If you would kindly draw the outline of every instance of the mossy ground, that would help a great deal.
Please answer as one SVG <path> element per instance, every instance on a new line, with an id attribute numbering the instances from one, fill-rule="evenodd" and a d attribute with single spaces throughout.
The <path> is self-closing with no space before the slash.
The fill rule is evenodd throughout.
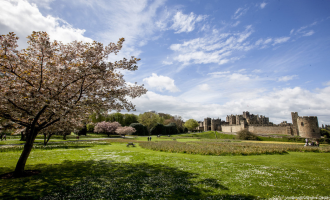
<path id="1" fill-rule="evenodd" d="M 232 156 L 209 156 L 161 152 L 144 149 L 140 147 L 126 147 L 126 143 L 114 143 L 112 139 L 106 141 L 82 142 L 76 145 L 57 144 L 48 150 L 33 150 L 27 162 L 26 170 L 42 170 L 40 174 L 34 176 L 16 179 L 0 179 L 0 199 L 127 199 L 243 199 L 272 198 L 285 199 L 292 198 L 296 199 L 319 198 L 329 199 L 330 189 L 330 153 L 310 153 L 292 152 L 282 155 Z M 0 175 L 14 170 L 17 161 L 20 155 L 19 151 L 0 152 Z M 153 135 L 153 140 L 171 140 L 174 138 L 158 138 Z M 139 137 L 139 141 L 147 142 L 147 137 Z M 190 141 L 194 138 L 181 139 L 176 141 Z"/>

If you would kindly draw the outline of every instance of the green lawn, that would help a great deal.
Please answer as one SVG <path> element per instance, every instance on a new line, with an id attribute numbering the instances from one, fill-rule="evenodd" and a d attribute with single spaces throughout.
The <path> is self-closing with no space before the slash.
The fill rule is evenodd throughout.
<path id="1" fill-rule="evenodd" d="M 207 199 L 238 199 L 275 198 L 282 199 L 286 198 L 305 199 L 309 197 L 330 199 L 330 153 L 308 153 L 292 152 L 282 155 L 234 156 L 209 156 L 161 152 L 144 149 L 140 147 L 126 147 L 126 143 L 110 143 L 111 139 L 106 141 L 83 142 L 76 144 L 64 144 L 50 145 L 48 150 L 33 150 L 27 162 L 26 170 L 42 170 L 41 174 L 35 176 L 16 179 L 0 179 L 0 199 L 120 199 Z M 0 174 L 13 171 L 20 154 L 17 150 L 16 151 L 0 152 Z M 140 140 L 148 140 L 141 136 Z"/>

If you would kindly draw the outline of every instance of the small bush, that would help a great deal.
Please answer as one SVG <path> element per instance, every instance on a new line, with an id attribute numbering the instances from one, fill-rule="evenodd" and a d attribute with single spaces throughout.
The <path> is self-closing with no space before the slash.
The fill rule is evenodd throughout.
<path id="1" fill-rule="evenodd" d="M 254 134 L 246 130 L 242 130 L 238 132 L 237 133 L 237 138 L 243 140 L 258 140 L 258 139 L 257 135 Z"/>

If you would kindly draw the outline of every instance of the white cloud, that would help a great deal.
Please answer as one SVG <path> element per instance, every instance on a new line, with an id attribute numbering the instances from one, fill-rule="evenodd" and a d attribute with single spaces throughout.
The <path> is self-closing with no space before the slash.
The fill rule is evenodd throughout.
<path id="1" fill-rule="evenodd" d="M 157 94 L 153 92 L 149 92 L 141 97 L 133 100 L 138 112 L 142 113 L 149 110 L 154 110 L 171 114 L 176 114 L 183 117 L 184 120 L 190 119 L 201 120 L 207 117 L 225 119 L 226 115 L 233 114 L 242 114 L 243 111 L 249 111 L 254 114 L 265 115 L 270 118 L 270 122 L 279 123 L 285 120 L 291 123 L 291 112 L 298 112 L 300 116 L 318 116 L 319 123 L 330 123 L 330 110 L 328 105 L 330 104 L 330 87 L 325 88 L 312 91 L 306 90 L 299 87 L 287 88 L 260 93 L 255 93 L 249 91 L 246 93 L 236 93 L 235 98 L 231 99 L 224 104 L 204 102 L 189 102 L 179 97 L 170 96 Z M 200 91 L 196 95 L 203 96 Z M 246 95 L 249 93 L 253 93 L 252 95 Z"/>
<path id="2" fill-rule="evenodd" d="M 262 9 L 266 7 L 265 6 L 268 4 L 264 2 L 260 4 L 260 8 Z"/>
<path id="3" fill-rule="evenodd" d="M 293 28 L 290 32 L 290 36 L 294 31 L 294 29 Z"/>
<path id="4" fill-rule="evenodd" d="M 283 76 L 278 78 L 278 81 L 286 82 L 295 78 L 299 76 L 296 75 L 293 75 L 289 76 Z"/>
<path id="5" fill-rule="evenodd" d="M 181 44 L 172 44 L 170 47 L 171 50 L 175 51 L 179 54 L 172 59 L 181 62 L 185 65 L 192 63 L 197 64 L 201 64 L 216 63 L 220 65 L 230 62 L 233 62 L 243 57 L 234 55 L 240 51 L 248 51 L 252 49 L 254 45 L 250 45 L 249 42 L 243 42 L 252 34 L 253 30 L 251 26 L 246 26 L 246 28 L 243 32 L 227 33 L 223 33 L 219 34 L 218 31 L 214 31 L 211 35 L 186 41 Z"/>
<path id="6" fill-rule="evenodd" d="M 240 24 L 240 21 L 236 21 L 233 25 L 232 23 L 232 26 L 235 27 Z"/>
<path id="7" fill-rule="evenodd" d="M 183 14 L 181 11 L 175 14 L 173 18 L 173 25 L 170 27 L 176 31 L 175 33 L 190 32 L 194 30 L 195 28 L 195 23 L 203 20 L 208 16 L 204 15 L 199 15 L 197 16 L 192 12 L 188 15 Z"/>
<path id="8" fill-rule="evenodd" d="M 15 32 L 20 38 L 19 43 L 19 48 L 23 48 L 27 47 L 26 41 L 27 41 L 26 37 L 34 31 L 46 31 L 50 36 L 50 40 L 57 40 L 66 43 L 76 40 L 81 41 L 88 42 L 92 42 L 93 40 L 89 38 L 84 36 L 85 29 L 81 29 L 75 28 L 64 20 L 59 18 L 54 17 L 50 15 L 46 16 L 43 16 L 36 5 L 23 0 L 18 0 L 16 1 L 2 1 L 0 8 L 1 17 L 0 26 L 1 34 L 6 34 L 9 32 Z"/>
<path id="9" fill-rule="evenodd" d="M 27 0 L 31 3 L 35 3 L 35 4 L 39 6 L 37 7 L 43 7 L 47 9 L 51 9 L 50 4 L 50 3 L 54 1 L 55 0 Z"/>
<path id="10" fill-rule="evenodd" d="M 162 61 L 162 64 L 167 65 L 172 65 L 174 63 L 170 61 Z"/>
<path id="11" fill-rule="evenodd" d="M 263 72 L 259 69 L 256 69 L 251 72 L 255 73 L 259 73 Z"/>
<path id="12" fill-rule="evenodd" d="M 238 73 L 234 73 L 232 74 L 228 77 L 232 80 L 243 81 L 247 81 L 251 79 L 246 75 Z"/>
<path id="13" fill-rule="evenodd" d="M 315 32 L 312 30 L 310 30 L 310 31 L 302 35 L 305 36 L 310 36 L 314 34 Z"/>
<path id="14" fill-rule="evenodd" d="M 162 17 L 157 15 L 157 11 L 164 5 L 165 0 L 159 0 L 151 1 L 143 0 L 139 1 L 119 0 L 121 1 L 113 0 L 100 0 L 96 1 L 80 0 L 80 3 L 83 3 L 89 7 L 88 12 L 93 12 L 100 20 L 100 22 L 104 27 L 94 35 L 105 43 L 118 41 L 118 39 L 123 37 L 126 39 L 122 49 L 117 56 L 113 55 L 109 56 L 109 60 L 113 61 L 123 57 L 128 58 L 133 55 L 137 57 L 142 53 L 140 45 L 146 45 L 148 41 L 156 39 L 158 37 L 152 37 L 155 33 L 161 29 L 156 24 L 160 19 Z M 90 20 L 86 18 L 85 20 Z"/>
<path id="15" fill-rule="evenodd" d="M 202 91 L 206 91 L 210 90 L 210 86 L 207 84 L 200 84 L 202 85 L 198 85 L 197 88 Z"/>
<path id="16" fill-rule="evenodd" d="M 248 11 L 248 8 L 238 8 L 232 17 L 233 19 L 237 19 L 241 17 L 243 15 Z"/>
<path id="17" fill-rule="evenodd" d="M 225 71 L 223 72 L 216 72 L 208 73 L 208 75 L 222 75 L 230 73 L 230 71 Z"/>
<path id="18" fill-rule="evenodd" d="M 153 75 L 147 78 L 144 78 L 143 81 L 147 83 L 149 87 L 154 88 L 157 90 L 162 92 L 164 89 L 169 91 L 172 92 L 179 92 L 180 90 L 175 86 L 174 81 L 174 80 L 166 76 L 161 76 L 163 75 L 158 76 L 157 74 L 153 73 L 151 74 Z"/>
<path id="19" fill-rule="evenodd" d="M 274 45 L 286 42 L 291 38 L 289 37 L 282 37 L 278 38 L 275 38 L 274 41 L 273 45 Z"/>

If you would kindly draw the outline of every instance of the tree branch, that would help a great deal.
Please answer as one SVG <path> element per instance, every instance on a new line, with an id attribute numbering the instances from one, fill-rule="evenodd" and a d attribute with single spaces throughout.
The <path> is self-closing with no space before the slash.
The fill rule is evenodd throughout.
<path id="1" fill-rule="evenodd" d="M 11 103 L 13 106 L 14 104 L 14 107 L 18 108 L 18 109 L 23 111 L 27 113 L 28 115 L 32 115 L 32 113 L 18 106 L 13 102 L 9 99 L 6 100 Z"/>

